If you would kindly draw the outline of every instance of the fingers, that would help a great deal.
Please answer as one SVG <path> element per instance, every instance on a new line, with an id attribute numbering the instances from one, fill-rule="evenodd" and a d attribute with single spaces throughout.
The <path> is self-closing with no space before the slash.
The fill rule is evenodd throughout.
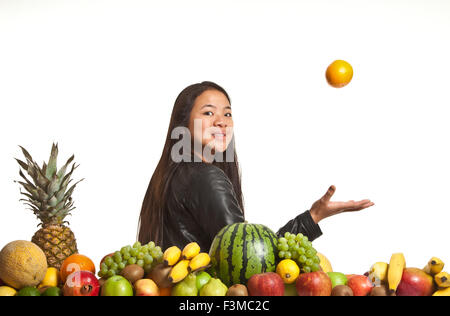
<path id="1" fill-rule="evenodd" d="M 352 208 L 345 210 L 343 211 L 347 212 L 350 212 L 359 211 L 372 206 L 375 204 L 373 202 L 369 202 L 367 203 L 366 203 L 358 207 Z"/>
<path id="2" fill-rule="evenodd" d="M 326 202 L 330 201 L 331 198 L 335 192 L 336 188 L 334 185 L 331 185 L 328 190 L 322 198 L 322 200 Z"/>
<path id="3" fill-rule="evenodd" d="M 374 205 L 374 203 L 367 199 L 356 202 L 352 200 L 345 202 L 330 202 L 330 208 L 334 210 L 335 211 L 354 211 L 363 209 Z"/>

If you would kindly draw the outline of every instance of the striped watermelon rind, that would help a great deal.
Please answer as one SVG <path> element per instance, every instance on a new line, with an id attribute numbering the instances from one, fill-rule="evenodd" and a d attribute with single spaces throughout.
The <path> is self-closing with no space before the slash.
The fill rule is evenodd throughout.
<path id="1" fill-rule="evenodd" d="M 212 276 L 219 278 L 222 282 L 228 286 L 236 284 L 242 284 L 246 285 L 252 275 L 267 272 L 273 272 L 276 270 L 277 246 L 277 237 L 274 232 L 264 225 L 259 224 L 235 223 L 224 227 L 216 236 L 212 243 L 209 254 L 211 258 L 211 267 L 209 271 Z"/>

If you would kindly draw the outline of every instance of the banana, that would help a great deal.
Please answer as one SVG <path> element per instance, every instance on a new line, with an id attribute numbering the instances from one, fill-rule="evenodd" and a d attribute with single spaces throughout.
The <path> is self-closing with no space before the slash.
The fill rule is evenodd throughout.
<path id="1" fill-rule="evenodd" d="M 179 260 L 181 256 L 181 251 L 177 246 L 173 246 L 171 247 L 166 249 L 166 250 L 163 255 L 163 261 L 166 267 L 167 266 L 172 266 L 176 264 Z"/>
<path id="2" fill-rule="evenodd" d="M 169 274 L 168 278 L 170 282 L 175 283 L 181 282 L 189 273 L 188 268 L 190 261 L 191 260 L 181 260 L 174 266 Z"/>
<path id="3" fill-rule="evenodd" d="M 373 264 L 369 272 L 369 276 L 372 282 L 374 283 L 378 281 L 379 282 L 383 283 L 387 282 L 388 268 L 388 264 L 384 262 L 375 262 L 377 263 Z"/>
<path id="4" fill-rule="evenodd" d="M 191 242 L 185 246 L 182 252 L 182 258 L 185 260 L 189 260 L 193 258 L 200 253 L 200 246 L 195 242 Z"/>
<path id="5" fill-rule="evenodd" d="M 434 257 L 430 259 L 427 265 L 427 266 L 424 267 L 423 271 L 430 275 L 434 276 L 435 275 L 439 273 L 443 270 L 445 264 L 444 263 L 442 260 L 436 257 Z"/>
<path id="6" fill-rule="evenodd" d="M 210 257 L 208 253 L 200 253 L 192 259 L 191 260 L 188 268 L 190 272 L 193 271 L 195 271 L 205 267 L 210 263 Z"/>
<path id="7" fill-rule="evenodd" d="M 442 288 L 449 288 L 450 286 L 450 274 L 446 272 L 440 272 L 434 276 L 434 279 L 437 285 Z"/>
<path id="8" fill-rule="evenodd" d="M 450 296 L 450 287 L 446 287 L 448 288 L 438 290 L 435 292 L 434 293 L 432 296 Z"/>
<path id="9" fill-rule="evenodd" d="M 391 257 L 389 265 L 387 278 L 390 292 L 393 293 L 396 291 L 398 286 L 401 281 L 403 273 L 403 271 L 406 267 L 406 263 L 404 255 L 401 253 L 396 253 L 391 256 Z"/>

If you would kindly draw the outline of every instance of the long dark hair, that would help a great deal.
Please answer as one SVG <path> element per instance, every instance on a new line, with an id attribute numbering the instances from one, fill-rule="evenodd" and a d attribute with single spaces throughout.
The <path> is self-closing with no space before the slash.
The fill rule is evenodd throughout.
<path id="1" fill-rule="evenodd" d="M 138 240 L 142 243 L 147 243 L 153 241 L 158 244 L 163 244 L 163 224 L 164 214 L 167 198 L 167 191 L 174 172 L 179 164 L 173 161 L 171 157 L 172 148 L 178 140 L 171 138 L 172 131 L 177 127 L 188 127 L 191 113 L 194 103 L 197 97 L 207 90 L 216 90 L 223 93 L 231 104 L 229 96 L 223 88 L 215 83 L 208 81 L 194 84 L 187 87 L 178 95 L 173 108 L 165 143 L 161 157 L 151 179 L 143 202 L 139 220 L 138 233 Z M 224 154 L 225 157 L 230 157 L 226 154 L 228 150 L 233 150 L 233 161 L 228 163 L 226 159 L 221 162 L 215 160 L 211 163 L 223 170 L 230 180 L 233 186 L 237 199 L 243 213 L 244 209 L 241 187 L 241 176 L 235 148 L 234 134 L 232 140 Z"/>

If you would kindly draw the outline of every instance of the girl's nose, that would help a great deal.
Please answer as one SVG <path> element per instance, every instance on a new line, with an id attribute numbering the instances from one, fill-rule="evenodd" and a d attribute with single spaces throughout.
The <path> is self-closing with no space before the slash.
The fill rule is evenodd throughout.
<path id="1" fill-rule="evenodd" d="M 226 127 L 227 126 L 224 120 L 220 118 L 218 119 L 216 119 L 214 123 L 215 126 L 224 127 Z"/>

